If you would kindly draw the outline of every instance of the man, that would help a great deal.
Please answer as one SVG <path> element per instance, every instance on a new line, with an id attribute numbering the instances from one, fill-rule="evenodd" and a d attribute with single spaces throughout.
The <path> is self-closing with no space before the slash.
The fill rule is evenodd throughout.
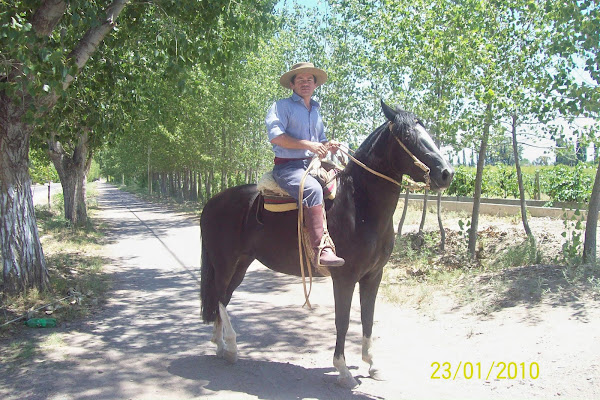
<path id="1" fill-rule="evenodd" d="M 273 176 L 281 188 L 298 201 L 300 182 L 314 154 L 323 159 L 330 150 L 336 152 L 340 144 L 326 139 L 323 122 L 319 113 L 320 104 L 311 98 L 315 89 L 327 81 L 326 71 L 314 67 L 313 63 L 303 62 L 295 65 L 287 72 L 280 77 L 280 84 L 293 91 L 292 96 L 275 102 L 267 113 L 266 124 L 269 138 L 275 154 Z M 311 247 L 315 250 L 314 266 L 334 267 L 343 265 L 345 261 L 336 255 L 331 247 L 324 247 L 319 252 L 325 227 L 323 213 L 323 192 L 320 184 L 313 176 L 307 175 L 304 185 L 303 198 L 301 203 L 304 208 L 305 224 L 309 234 Z"/>

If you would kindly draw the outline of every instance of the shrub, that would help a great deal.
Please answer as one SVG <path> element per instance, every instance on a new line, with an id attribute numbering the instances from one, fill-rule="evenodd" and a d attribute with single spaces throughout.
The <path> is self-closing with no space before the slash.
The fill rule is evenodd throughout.
<path id="1" fill-rule="evenodd" d="M 546 192 L 552 201 L 565 202 L 577 202 L 581 203 L 588 202 L 591 195 L 591 189 L 593 185 L 593 176 L 583 162 L 574 167 L 570 167 L 563 165 L 557 165 L 550 169 L 545 170 L 540 179 L 543 183 L 543 187 L 542 191 Z"/>
<path id="2" fill-rule="evenodd" d="M 462 166 L 458 166 L 455 171 L 455 174 L 450 186 L 447 190 L 447 195 L 466 196 L 472 196 L 474 192 L 474 188 L 476 172 L 476 168 Z"/>

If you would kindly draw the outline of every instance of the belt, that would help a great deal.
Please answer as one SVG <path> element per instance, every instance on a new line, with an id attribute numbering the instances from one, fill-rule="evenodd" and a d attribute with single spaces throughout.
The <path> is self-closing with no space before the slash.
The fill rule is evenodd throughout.
<path id="1" fill-rule="evenodd" d="M 306 160 L 310 159 L 312 157 L 298 158 L 285 158 L 275 157 L 274 160 L 274 164 L 277 165 L 283 164 L 291 161 Z"/>

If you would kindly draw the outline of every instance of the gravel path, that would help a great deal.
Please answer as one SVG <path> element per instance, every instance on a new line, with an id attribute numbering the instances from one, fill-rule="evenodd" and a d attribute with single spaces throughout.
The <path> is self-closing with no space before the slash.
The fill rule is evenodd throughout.
<path id="1" fill-rule="evenodd" d="M 106 267 L 113 277 L 113 289 L 108 301 L 92 319 L 53 330 L 53 338 L 33 359 L 15 366 L 0 366 L 0 399 L 310 399 L 456 399 L 561 398 L 600 399 L 600 305 L 597 301 L 574 299 L 519 305 L 503 309 L 484 318 L 441 298 L 434 312 L 379 303 L 376 311 L 374 356 L 388 379 L 380 383 L 369 378 L 367 366 L 360 359 L 361 330 L 357 296 L 354 302 L 346 349 L 347 364 L 361 385 L 351 392 L 335 385 L 336 374 L 332 364 L 335 335 L 331 281 L 318 278 L 313 287 L 313 311 L 303 308 L 302 286 L 298 278 L 277 274 L 254 262 L 228 308 L 238 340 L 240 360 L 233 366 L 216 357 L 210 340 L 212 327 L 200 323 L 199 280 L 200 238 L 197 220 L 140 200 L 109 185 L 98 184 L 100 218 L 109 226 L 108 243 L 102 254 L 113 262 Z M 49 330 L 28 330 L 30 336 L 48 335 Z M 446 373 L 444 362 L 450 362 L 451 373 Z M 503 373 L 501 362 L 508 364 Z"/>

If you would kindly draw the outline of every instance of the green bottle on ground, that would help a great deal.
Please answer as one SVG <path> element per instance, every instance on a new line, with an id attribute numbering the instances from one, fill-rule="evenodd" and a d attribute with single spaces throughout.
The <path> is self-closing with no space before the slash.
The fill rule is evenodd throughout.
<path id="1" fill-rule="evenodd" d="M 25 325 L 29 327 L 56 327 L 56 319 L 54 318 L 32 318 L 25 321 Z"/>

